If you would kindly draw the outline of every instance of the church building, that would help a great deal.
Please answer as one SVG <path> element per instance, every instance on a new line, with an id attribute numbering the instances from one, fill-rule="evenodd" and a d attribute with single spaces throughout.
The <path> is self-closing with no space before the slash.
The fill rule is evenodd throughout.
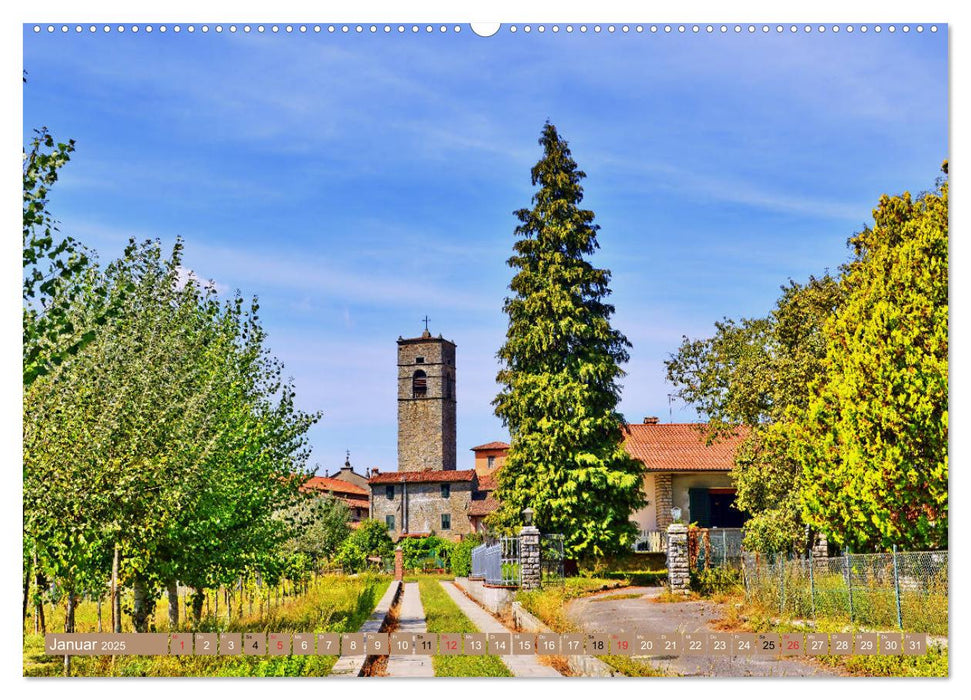
<path id="1" fill-rule="evenodd" d="M 441 337 L 433 337 L 426 327 L 420 338 L 398 338 L 397 345 L 398 466 L 397 472 L 380 472 L 373 470 L 369 479 L 371 517 L 385 523 L 393 539 L 432 534 L 456 540 L 472 531 L 468 511 L 477 486 L 476 470 L 456 470 L 456 344 Z"/>

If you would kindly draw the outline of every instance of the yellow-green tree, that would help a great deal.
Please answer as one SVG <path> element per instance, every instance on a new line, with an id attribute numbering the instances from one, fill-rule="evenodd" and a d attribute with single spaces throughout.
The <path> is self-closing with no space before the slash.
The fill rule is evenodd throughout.
<path id="1" fill-rule="evenodd" d="M 908 194 L 882 197 L 874 213 L 875 224 L 850 240 L 856 256 L 845 268 L 841 281 L 844 297 L 840 310 L 824 324 L 827 348 L 823 371 L 812 387 L 813 396 L 791 435 L 793 454 L 803 467 L 802 516 L 836 543 L 858 551 L 895 545 L 911 548 L 935 548 L 947 546 L 948 508 L 948 191 L 947 163 L 935 189 L 914 199 Z"/>

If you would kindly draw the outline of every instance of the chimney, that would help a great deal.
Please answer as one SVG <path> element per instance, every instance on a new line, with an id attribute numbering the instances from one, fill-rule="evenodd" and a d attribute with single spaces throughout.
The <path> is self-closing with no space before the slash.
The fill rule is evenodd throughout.
<path id="1" fill-rule="evenodd" d="M 656 425 L 660 422 L 657 416 L 649 416 L 644 418 L 644 424 L 649 425 Z"/>

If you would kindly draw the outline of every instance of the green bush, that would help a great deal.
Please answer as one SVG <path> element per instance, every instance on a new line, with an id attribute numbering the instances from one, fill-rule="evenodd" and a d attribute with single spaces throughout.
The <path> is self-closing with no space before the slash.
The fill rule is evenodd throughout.
<path id="1" fill-rule="evenodd" d="M 451 571 L 456 576 L 469 576 L 471 572 L 471 560 L 472 550 L 483 542 L 483 538 L 477 534 L 473 534 L 466 537 L 454 546 L 451 557 Z"/>
<path id="2" fill-rule="evenodd" d="M 341 547 L 335 560 L 344 570 L 358 572 L 367 568 L 368 558 L 373 556 L 390 557 L 393 553 L 393 544 L 385 524 L 373 519 L 368 519 L 361 522 L 360 527 L 351 534 Z"/>
<path id="3" fill-rule="evenodd" d="M 434 535 L 424 537 L 403 539 L 400 543 L 403 553 L 403 560 L 404 568 L 408 570 L 435 568 L 449 569 L 454 543 Z"/>

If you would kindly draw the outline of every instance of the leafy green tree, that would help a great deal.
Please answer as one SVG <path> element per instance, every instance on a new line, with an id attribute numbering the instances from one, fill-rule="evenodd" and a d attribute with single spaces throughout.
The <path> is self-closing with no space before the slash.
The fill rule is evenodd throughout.
<path id="1" fill-rule="evenodd" d="M 360 571 L 368 567 L 368 557 L 389 557 L 393 554 L 394 546 L 385 523 L 372 519 L 367 519 L 362 521 L 357 529 L 352 532 L 339 551 L 336 560 L 344 569 L 352 571 Z"/>
<path id="2" fill-rule="evenodd" d="M 323 562 L 334 557 L 341 546 L 351 533 L 350 523 L 350 510 L 344 502 L 330 495 L 308 494 L 287 515 L 292 518 L 294 534 L 285 547 L 285 551 L 305 554 L 315 563 Z"/>
<path id="3" fill-rule="evenodd" d="M 803 550 L 812 544 L 813 532 L 807 532 L 800 505 L 802 469 L 790 451 L 793 411 L 806 407 L 810 398 L 810 382 L 820 374 L 825 353 L 823 325 L 840 304 L 841 292 L 837 280 L 827 274 L 802 284 L 789 280 L 772 312 L 766 318 L 716 321 L 714 335 L 704 339 L 684 339 L 679 350 L 666 361 L 667 375 L 679 398 L 696 408 L 700 417 L 706 421 L 702 435 L 710 442 L 741 433 L 745 438 L 736 453 L 732 477 L 737 489 L 736 506 L 752 517 L 746 524 L 746 547 L 764 551 Z"/>
<path id="4" fill-rule="evenodd" d="M 825 325 L 825 370 L 813 387 L 813 397 L 801 416 L 800 429 L 793 437 L 793 450 L 804 472 L 803 516 L 835 541 L 856 551 L 897 545 L 913 549 L 946 548 L 948 527 L 948 183 L 946 177 L 938 181 L 936 189 L 913 200 L 909 193 L 892 197 L 884 194 L 874 212 L 874 224 L 850 240 L 855 256 L 846 267 L 841 283 L 845 300 L 839 314 L 832 316 Z"/>
<path id="5" fill-rule="evenodd" d="M 67 313 L 75 300 L 84 293 L 89 300 L 104 293 L 102 289 L 85 285 L 91 279 L 84 276 L 92 261 L 87 250 L 74 238 L 60 235 L 56 222 L 49 210 L 49 192 L 57 181 L 61 168 L 68 163 L 75 148 L 74 140 L 57 143 L 45 127 L 36 131 L 29 148 L 23 153 L 23 382 L 25 387 L 66 358 L 76 353 L 94 337 L 96 326 L 105 323 L 107 313 L 94 316 L 92 325 L 80 328 Z"/>
<path id="6" fill-rule="evenodd" d="M 490 520 L 498 528 L 510 528 L 521 521 L 521 509 L 533 507 L 537 526 L 545 532 L 563 532 L 569 553 L 601 554 L 628 549 L 637 530 L 629 516 L 645 503 L 642 493 L 643 465 L 629 457 L 622 445 L 624 421 L 618 410 L 622 364 L 628 360 L 629 341 L 609 323 L 615 308 L 608 303 L 610 272 L 593 266 L 588 259 L 599 246 L 593 211 L 581 209 L 583 172 L 578 169 L 568 147 L 552 124 L 546 123 L 540 142 L 545 155 L 532 169 L 532 183 L 540 187 L 532 199 L 534 208 L 519 210 L 514 254 L 507 262 L 516 272 L 503 308 L 509 319 L 505 343 L 497 354 L 502 364 L 497 380 L 503 388 L 494 401 L 495 411 L 511 432 L 511 448 L 499 478 L 497 495 L 502 504 Z"/>
<path id="7" fill-rule="evenodd" d="M 133 246 L 103 274 L 109 296 L 117 295 L 122 312 L 84 349 L 30 386 L 24 398 L 24 488 L 25 534 L 35 543 L 58 581 L 70 579 L 68 566 L 105 577 L 114 547 L 120 548 L 123 577 L 136 593 L 133 617 L 137 629 L 146 629 L 157 590 L 178 579 L 199 589 L 230 582 L 246 570 L 282 570 L 281 545 L 290 535 L 287 523 L 273 516 L 293 503 L 306 474 L 306 432 L 317 418 L 295 409 L 293 386 L 280 380 L 282 367 L 266 352 L 255 301 L 245 313 L 239 296 L 222 306 L 212 289 L 181 280 L 181 241 L 166 261 L 157 242 Z M 79 296 L 68 317 L 82 327 L 93 312 Z"/>

